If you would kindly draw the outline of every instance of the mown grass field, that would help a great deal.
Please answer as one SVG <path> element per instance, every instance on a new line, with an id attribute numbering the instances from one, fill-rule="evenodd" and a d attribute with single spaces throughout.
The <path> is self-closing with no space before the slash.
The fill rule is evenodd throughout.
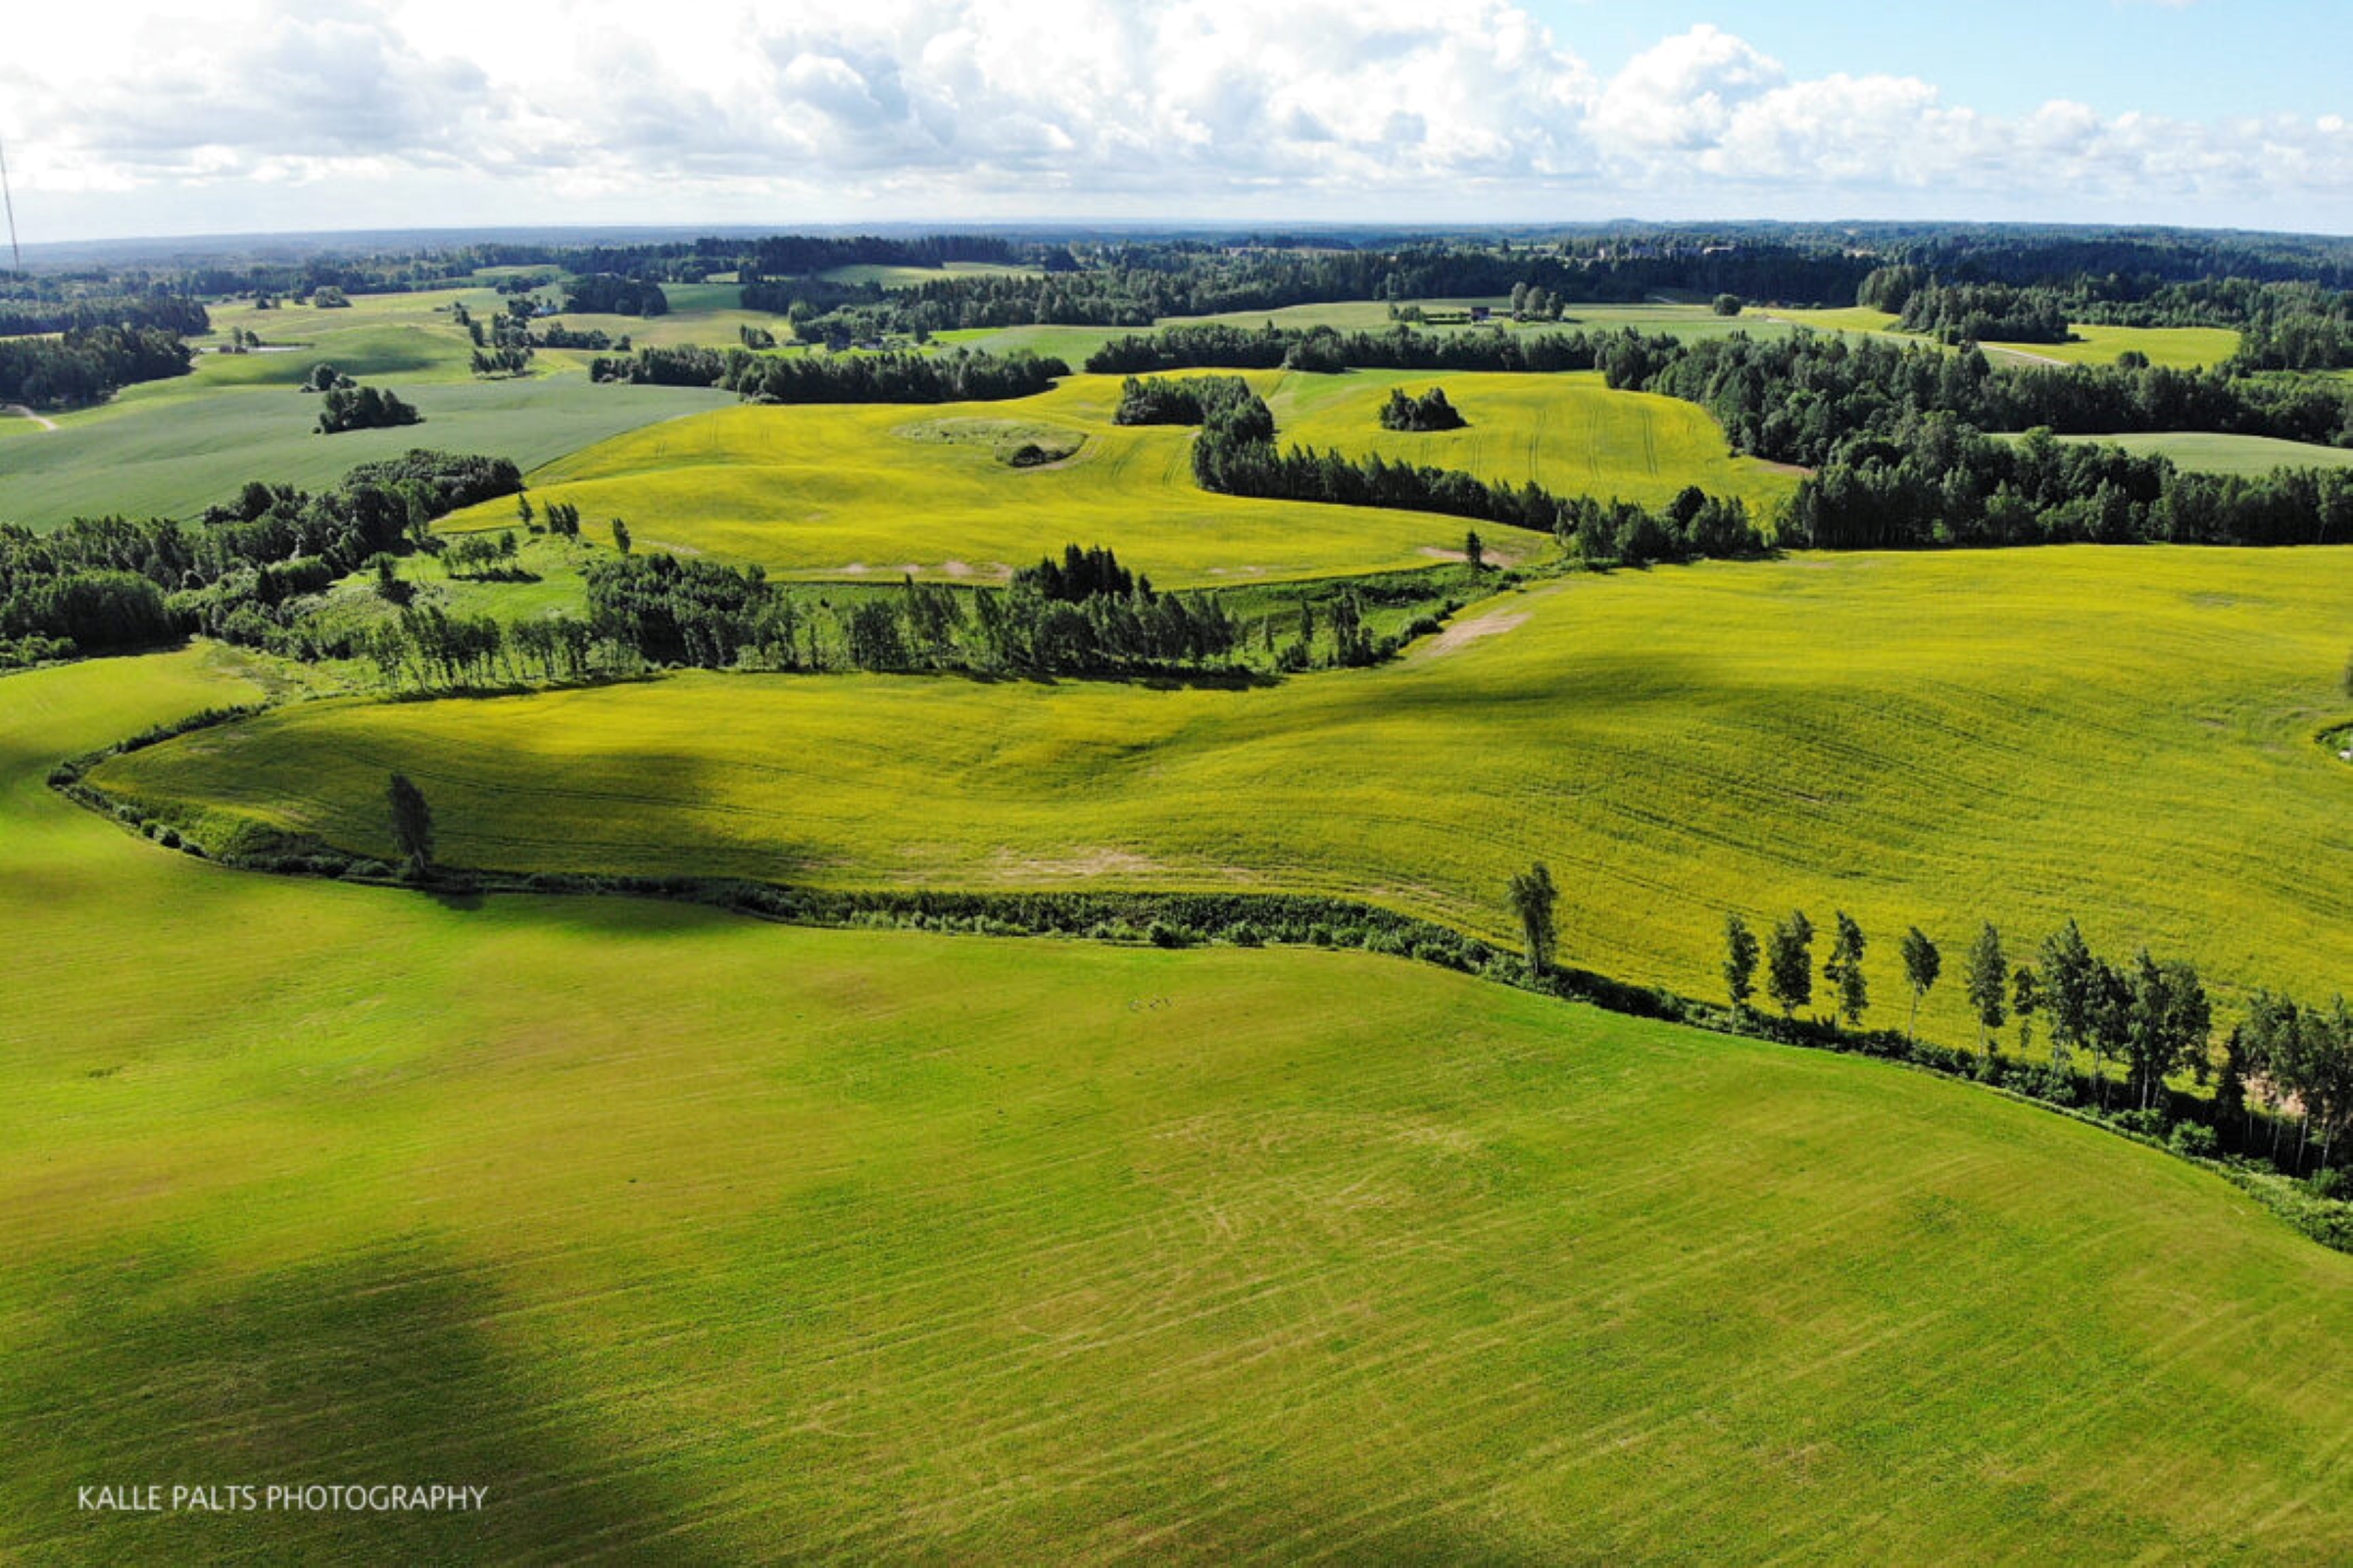
<path id="1" fill-rule="evenodd" d="M 878 284 L 886 288 L 903 288 L 959 277 L 1035 275 L 1041 270 L 1033 266 L 956 261 L 945 263 L 938 268 L 882 264 L 856 264 L 827 270 L 819 274 L 824 280 L 848 285 Z"/>
<path id="2" fill-rule="evenodd" d="M 515 380 L 410 383 L 386 380 L 425 416 L 420 425 L 320 436 L 314 432 L 319 400 L 287 387 L 215 388 L 197 396 L 148 400 L 60 420 L 61 429 L 12 439 L 0 466 L 0 519 L 47 529 L 77 515 L 193 515 L 254 479 L 322 489 L 356 466 L 419 448 L 509 456 L 527 467 L 628 429 L 734 404 L 733 395 L 707 389 L 593 386 L 579 374 Z"/>
<path id="3" fill-rule="evenodd" d="M 1409 301 L 1435 317 L 1415 329 L 1440 333 L 1499 330 L 1524 333 L 1636 330 L 1687 338 L 1718 337 L 1740 332 L 1767 338 L 1787 335 L 1793 327 L 1752 312 L 1738 318 L 1718 317 L 1708 306 L 1652 302 L 1636 304 L 1571 303 L 1562 321 L 1510 320 L 1504 296 Z M 1389 332 L 1397 326 L 1387 302 L 1347 301 L 1157 319 L 1154 328 L 1208 322 L 1254 328 L 1268 324 L 1299 330 L 1327 326 L 1346 331 Z M 941 334 L 940 341 L 1001 353 L 1022 351 L 1062 356 L 1074 368 L 1103 343 L 1146 330 L 1135 327 L 1033 325 L 1003 328 L 961 329 Z M 1474 324 L 1463 318 L 1472 305 L 1487 305 L 1495 313 L 1488 322 Z"/>
<path id="4" fill-rule="evenodd" d="M 541 499 L 573 502 L 590 520 L 624 516 L 638 541 L 758 563 L 779 572 L 810 576 L 903 572 L 951 577 L 1000 574 L 1072 541 L 1109 544 L 1169 586 L 1410 566 L 1461 546 L 1461 521 L 1423 514 L 1301 506 L 1202 493 L 1191 478 L 1189 429 L 1113 425 L 1119 378 L 1076 375 L 1036 398 L 957 405 L 739 408 L 626 435 L 554 462 L 530 476 Z M 1575 493 L 1663 503 L 1688 484 L 1744 497 L 1768 516 L 1796 483 L 1790 471 L 1731 455 L 1720 427 L 1700 409 L 1666 398 L 1608 391 L 1594 374 L 1430 376 L 1367 371 L 1334 376 L 1264 372 L 1250 377 L 1273 401 L 1283 441 L 1386 455 Z M 1382 431 L 1376 410 L 1392 385 L 1419 388 L 1437 379 L 1465 408 L 1474 427 L 1437 436 Z M 1012 468 L 999 449 L 1025 438 L 1078 446 L 1074 457 L 1044 468 Z M 1550 541 L 1507 527 L 1482 530 L 1490 549 L 1505 560 L 1551 553 Z M 493 502 L 448 519 L 451 530 L 509 524 L 512 505 Z"/>
<path id="5" fill-rule="evenodd" d="M 1978 1089 L 1886 1066 L 1649 1025 L 1365 955 L 1150 949 L 785 929 L 628 901 L 436 899 L 224 871 L 145 844 L 42 788 L 48 760 L 252 689 L 206 652 L 48 669 L 0 683 L 0 934 L 12 964 L 1 1049 L 0 1553 L 15 1561 L 382 1560 L 1730 1561 L 2332 1562 L 2353 1549 L 2353 1259 L 2313 1246 L 2193 1167 Z M 153 1480 L 471 1482 L 491 1489 L 480 1516 L 77 1514 L 76 1486 Z M 698 684 L 759 713 L 759 691 L 821 702 L 817 683 L 707 683 L 628 691 L 695 712 Z M 682 754 L 660 787 L 711 797 Z M 891 688 L 838 688 L 896 718 Z M 529 704 L 406 710 L 498 715 Z"/>
<path id="6" fill-rule="evenodd" d="M 2130 350 L 2144 354 L 2151 364 L 2179 368 L 2208 368 L 2224 363 L 2238 351 L 2239 333 L 2226 328 L 2146 328 L 2075 323 L 2070 326 L 2077 340 L 2062 344 L 1986 342 L 1984 347 L 1996 364 L 2031 364 L 2110 365 Z M 1908 341 L 1927 343 L 1934 339 L 1896 331 L 1896 315 L 1861 307 L 1814 310 L 1775 308 L 1766 313 L 1769 318 L 1824 330 L 1889 334 Z"/>
<path id="7" fill-rule="evenodd" d="M 2353 450 L 2260 436 L 2195 432 L 2161 432 L 2091 436 L 2062 436 L 2057 439 L 2113 444 L 2138 454 L 2162 454 L 2186 470 L 2231 474 L 2259 474 L 2281 468 L 2338 467 L 2353 466 Z"/>
<path id="8" fill-rule="evenodd" d="M 2190 956 L 2226 988 L 2263 984 L 2326 996 L 2353 969 L 2342 891 L 2353 868 L 2353 772 L 2315 742 L 2353 713 L 2341 691 L 2353 550 L 2052 549 L 2026 552 L 1835 556 L 1565 579 L 1483 607 L 1398 664 L 1244 692 L 913 678 L 709 676 L 507 699 L 302 707 L 108 762 L 93 778 L 203 832 L 256 819 L 380 856 L 386 771 L 411 772 L 433 800 L 448 859 L 479 867 L 719 874 L 826 886 L 1269 888 L 1366 897 L 1506 941 L 1505 878 L 1541 857 L 1560 881 L 1563 956 L 1603 973 L 1716 996 L 1723 912 L 1851 911 L 1877 941 L 1867 966 L 1883 1020 L 1901 1006 L 1894 939 L 1913 921 L 1945 943 L 1948 975 L 1923 1024 L 1955 1043 L 1973 1037 L 1953 976 L 1979 919 L 1996 919 L 2023 948 L 2074 915 L 2103 949 Z"/>
<path id="9" fill-rule="evenodd" d="M 1461 521 L 1423 514 L 1305 506 L 1202 493 L 1190 476 L 1190 429 L 1113 425 L 1118 378 L 1075 377 L 1037 398 L 954 405 L 736 407 L 605 442 L 550 464 L 530 476 L 535 496 L 578 504 L 593 539 L 606 518 L 624 516 L 641 547 L 672 548 L 757 563 L 784 574 L 996 576 L 1073 542 L 1108 544 L 1163 586 L 1384 569 L 1429 564 L 1435 553 L 1461 547 Z M 1046 467 L 1014 468 L 999 453 L 1007 441 L 1037 438 L 1079 444 L 1073 457 Z M 451 530 L 511 523 L 512 503 L 490 503 L 447 519 Z M 1550 539 L 1495 540 L 1506 555 L 1552 550 Z"/>
<path id="10" fill-rule="evenodd" d="M 1441 374 L 1401 371 L 1360 371 L 1339 376 L 1294 374 L 1283 379 L 1270 402 L 1285 441 L 1474 473 L 1495 483 L 1535 483 L 1557 494 L 1616 497 L 1661 507 L 1687 486 L 1746 500 L 1762 519 L 1776 513 L 1797 486 L 1794 470 L 1733 454 L 1722 427 L 1697 405 L 1649 394 L 1611 391 L 1598 372 L 1528 374 Z M 1389 431 L 1379 425 L 1378 413 L 1393 387 L 1417 395 L 1433 386 L 1443 387 L 1468 423 L 1462 430 L 1427 433 Z"/>

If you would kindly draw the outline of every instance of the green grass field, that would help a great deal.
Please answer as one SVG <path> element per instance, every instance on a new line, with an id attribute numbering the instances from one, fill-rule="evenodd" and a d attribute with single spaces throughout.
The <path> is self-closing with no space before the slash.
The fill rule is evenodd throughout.
<path id="1" fill-rule="evenodd" d="M 216 650 L 55 668 L 0 681 L 0 916 L 11 977 L 1 1047 L 0 1554 L 15 1562 L 247 1560 L 1884 1561 L 2340 1561 L 2353 1546 L 2353 1260 L 2304 1242 L 2214 1177 L 1991 1093 L 1896 1068 L 1645 1024 L 1372 956 L 798 931 L 628 901 L 433 898 L 224 871 L 143 843 L 41 787 L 50 760 L 251 690 Z M 491 1489 L 480 1516 L 77 1514 L 77 1485 L 464 1481 Z M 722 695 L 753 742 L 770 704 L 864 703 L 893 748 L 926 746 L 893 684 L 710 681 L 560 700 L 601 706 L 651 696 L 684 719 Z M 1048 724 L 1007 738 L 1068 802 L 1104 755 L 1070 703 L 1140 701 L 1139 693 L 1014 691 Z M 579 738 L 546 701 L 395 710 L 438 725 L 457 712 L 542 763 Z M 2205 558 L 2252 617 L 2302 623 L 2229 558 Z M 611 774 L 593 760 L 555 778 L 542 832 Z M 675 749 L 659 787 L 715 803 L 716 773 Z M 1451 657 L 1499 705 L 1504 636 Z M 1603 691 L 1570 665 L 1541 706 L 1592 707 Z M 406 742 L 377 729 L 337 761 L 379 764 Z M 2283 682 L 2239 661 L 2251 715 Z M 1689 622 L 1667 617 L 1653 648 L 1689 660 Z M 460 836 L 473 808 L 434 773 Z M 2143 671 L 2153 703 L 2175 695 L 2171 666 Z M 874 845 L 908 830 L 875 800 Z M 1799 599 L 1818 642 L 1843 632 Z M 1783 668 L 1768 638 L 1751 678 Z M 864 777 L 871 754 L 825 759 Z"/>
<path id="2" fill-rule="evenodd" d="M 856 264 L 827 270 L 818 275 L 827 281 L 850 285 L 878 284 L 886 288 L 903 288 L 958 277 L 1035 275 L 1040 270 L 1034 266 L 970 262 L 948 262 L 937 268 L 881 264 Z"/>
<path id="3" fill-rule="evenodd" d="M 78 514 L 192 515 L 254 478 L 321 489 L 360 464 L 421 447 L 512 457 L 527 467 L 628 429 L 734 404 L 733 395 L 708 389 L 596 386 L 577 374 L 481 382 L 390 382 L 425 416 L 421 425 L 321 436 L 313 432 L 319 400 L 288 388 L 212 388 L 199 396 L 150 398 L 62 419 L 60 429 L 12 439 L 0 470 L 0 519 L 46 529 Z"/>
<path id="4" fill-rule="evenodd" d="M 1461 546 L 1462 522 L 1430 514 L 1292 505 L 1202 493 L 1191 478 L 1187 429 L 1113 425 L 1118 378 L 1077 375 L 1039 397 L 972 405 L 742 408 L 644 430 L 559 460 L 531 475 L 542 498 L 573 502 L 592 519 L 624 516 L 641 542 L 758 563 L 779 572 L 812 576 L 903 571 L 948 577 L 997 574 L 1072 541 L 1109 543 L 1168 586 L 1393 568 Z M 1474 422 L 1469 431 L 1418 436 L 1381 431 L 1375 412 L 1390 386 L 1434 380 L 1395 371 L 1319 375 L 1259 373 L 1250 378 L 1272 397 L 1283 439 L 1469 469 L 1490 478 L 1662 504 L 1688 483 L 1745 498 L 1768 516 L 1796 483 L 1787 470 L 1731 455 L 1721 429 L 1698 408 L 1664 398 L 1608 391 L 1594 375 L 1453 375 L 1440 378 Z M 998 451 L 1014 438 L 1079 444 L 1075 457 L 1047 468 L 1013 469 Z M 1550 541 L 1500 526 L 1484 532 L 1501 560 L 1550 554 Z M 509 523 L 513 508 L 495 502 L 448 519 L 453 530 Z"/>
<path id="5" fill-rule="evenodd" d="M 992 576 L 1074 542 L 1109 544 L 1166 587 L 1425 565 L 1436 552 L 1460 548 L 1461 521 L 1422 514 L 1302 506 L 1202 493 L 1191 480 L 1189 429 L 1116 427 L 1117 378 L 1079 376 L 1034 398 L 956 405 L 738 407 L 614 439 L 553 463 L 531 475 L 535 495 L 577 504 L 590 523 L 624 516 L 639 543 L 758 563 L 783 574 Z M 1083 442 L 1075 456 L 1052 466 L 1017 469 L 1001 460 L 997 448 L 1017 431 Z M 449 518 L 449 529 L 508 524 L 513 505 L 495 502 Z M 1548 537 L 1495 540 L 1506 555 L 1552 551 Z"/>
<path id="6" fill-rule="evenodd" d="M 2136 454 L 2166 456 L 2185 470 L 2231 474 L 2261 474 L 2279 468 L 2339 467 L 2353 466 L 2353 450 L 2259 436 L 2189 432 L 2162 432 L 2092 436 L 2063 436 L 2058 439 L 2117 445 Z"/>
<path id="7" fill-rule="evenodd" d="M 1437 317 L 1416 329 L 1440 333 L 1497 330 L 1525 333 L 1636 330 L 1687 338 L 1720 337 L 1737 332 L 1767 338 L 1787 335 L 1793 327 L 1752 312 L 1736 318 L 1717 316 L 1708 306 L 1654 302 L 1638 304 L 1576 303 L 1566 307 L 1566 320 L 1509 320 L 1505 297 L 1435 299 L 1412 302 Z M 1326 325 L 1344 331 L 1389 331 L 1398 324 L 1390 315 L 1388 302 L 1348 301 L 1158 319 L 1153 328 L 1207 322 L 1254 328 L 1268 323 L 1300 331 Z M 1139 333 L 1145 328 L 1038 325 L 958 330 L 941 334 L 941 341 L 1001 353 L 1023 351 L 1060 356 L 1077 369 L 1085 357 L 1109 340 Z M 1489 306 L 1495 314 L 1489 322 L 1474 325 L 1461 318 L 1473 304 Z"/>
<path id="8" fill-rule="evenodd" d="M 1270 401 L 1284 441 L 1471 472 L 1494 483 L 1536 483 L 1558 494 L 1616 497 L 1661 507 L 1687 486 L 1743 499 L 1764 518 L 1775 514 L 1796 487 L 1797 475 L 1783 466 L 1733 455 L 1722 427 L 1698 406 L 1650 394 L 1611 391 L 1598 372 L 1554 374 L 1441 374 L 1399 371 L 1359 371 L 1341 376 L 1294 374 L 1283 379 Z M 1469 423 L 1462 430 L 1428 433 L 1388 431 L 1378 424 L 1379 409 L 1395 386 L 1416 394 L 1441 385 Z"/>
<path id="9" fill-rule="evenodd" d="M 1878 941 L 1868 967 L 1884 1019 L 1899 1006 L 1894 938 L 1915 920 L 1946 944 L 1948 976 L 1981 917 L 2031 943 L 2073 914 L 2101 947 L 2190 956 L 2227 989 L 2260 983 L 2326 996 L 2353 967 L 2341 892 L 2353 867 L 2353 773 L 2315 741 L 2353 715 L 2339 688 L 2353 550 L 2049 549 L 2023 552 L 1833 556 L 1563 579 L 1482 608 L 1398 664 L 1244 692 L 911 678 L 711 676 L 509 699 L 302 707 L 106 763 L 94 779 L 204 832 L 251 817 L 382 855 L 385 772 L 410 771 L 433 799 L 448 858 L 479 867 L 720 874 L 830 886 L 1266 888 L 1364 897 L 1506 939 L 1505 878 L 1540 857 L 1563 885 L 1563 956 L 1606 974 L 1715 996 L 1723 912 L 1851 911 Z M 1957 984 L 1944 985 L 1922 1016 L 1944 1039 L 1969 1039 Z"/>
<path id="10" fill-rule="evenodd" d="M 2062 344 L 1986 342 L 1984 347 L 1996 364 L 2031 364 L 2110 365 L 2128 351 L 2139 351 L 2154 365 L 2184 369 L 2221 365 L 2238 351 L 2239 333 L 2221 328 L 2143 328 L 2076 323 L 2070 327 L 2077 340 Z M 1826 330 L 1888 334 L 1913 342 L 1930 342 L 1926 338 L 1895 331 L 1896 315 L 1861 307 L 1814 310 L 1774 308 L 1765 314 L 1772 319 Z"/>

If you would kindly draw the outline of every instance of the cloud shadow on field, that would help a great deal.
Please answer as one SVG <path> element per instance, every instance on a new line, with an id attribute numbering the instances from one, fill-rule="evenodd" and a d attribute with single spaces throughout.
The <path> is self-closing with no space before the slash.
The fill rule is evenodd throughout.
<path id="1" fill-rule="evenodd" d="M 493 1278 L 429 1247 L 404 1244 L 295 1266 L 215 1289 L 168 1266 L 135 1279 L 102 1261 L 55 1314 L 72 1332 L 13 1351 L 9 1378 L 0 1382 L 0 1427 L 11 1455 L 0 1489 L 0 1556 L 118 1562 L 574 1560 L 593 1554 L 695 1564 L 731 1561 L 671 1533 L 689 1511 L 629 1455 L 613 1452 L 556 1406 L 576 1397 L 553 1369 L 539 1376 L 484 1329 L 503 1303 Z M 79 1512 L 77 1487 L 148 1485 L 474 1484 L 490 1489 L 481 1512 Z"/>

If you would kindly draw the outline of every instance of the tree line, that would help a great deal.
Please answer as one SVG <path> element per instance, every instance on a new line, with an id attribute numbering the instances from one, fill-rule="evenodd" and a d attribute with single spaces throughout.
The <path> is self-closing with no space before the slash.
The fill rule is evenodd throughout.
<path id="1" fill-rule="evenodd" d="M 1236 380 L 1244 395 L 1201 404 L 1203 427 L 1191 452 L 1196 482 L 1214 492 L 1276 499 L 1427 512 L 1552 534 L 1568 552 L 1590 564 L 1641 564 L 1656 561 L 1762 555 L 1768 547 L 1740 498 L 1713 498 L 1690 486 L 1662 510 L 1621 500 L 1556 496 L 1531 481 L 1517 486 L 1485 481 L 1467 472 L 1392 460 L 1374 452 L 1361 458 L 1297 446 L 1277 449 L 1273 417 L 1263 402 Z"/>
<path id="2" fill-rule="evenodd" d="M 668 315 L 669 304 L 660 282 L 608 272 L 592 272 L 566 277 L 564 310 L 572 313 L 605 314 L 651 318 Z"/>
<path id="3" fill-rule="evenodd" d="M 1611 335 L 1576 331 L 1513 332 L 1500 328 L 1446 333 L 1423 331 L 1403 322 L 1385 331 L 1344 332 L 1332 327 L 1287 328 L 1269 324 L 1255 329 L 1220 323 L 1179 325 L 1110 340 L 1088 357 L 1084 368 L 1092 373 L 1137 374 L 1185 368 L 1290 369 L 1334 373 L 1354 368 L 1432 371 L 1548 372 L 1598 368 L 1600 345 Z"/>
<path id="4" fill-rule="evenodd" d="M 20 403 L 38 409 L 72 407 L 101 402 L 125 385 L 187 374 L 193 366 L 193 352 L 174 329 L 152 326 L 108 325 L 70 328 L 58 337 L 0 338 L 0 401 Z"/>
<path id="5" fill-rule="evenodd" d="M 1867 1051 L 1973 1077 L 2059 1105 L 2091 1109 L 2134 1132 L 2165 1137 L 2179 1152 L 2210 1157 L 2227 1147 L 2268 1160 L 2289 1176 L 2313 1175 L 2323 1197 L 2353 1195 L 2353 1184 L 2333 1166 L 2353 1126 L 2353 1005 L 2341 996 L 2319 1007 L 2259 990 L 2217 1048 L 2214 1004 L 2193 963 L 2138 953 L 2114 961 L 2095 952 L 2074 919 L 2043 939 L 2031 956 L 2012 954 L 1995 924 L 1982 921 L 1960 962 L 1958 978 L 1979 1036 L 1973 1051 L 1956 1051 L 1918 1040 L 1918 1007 L 1947 972 L 1940 945 L 1915 924 L 1896 943 L 1907 1014 L 1902 1032 L 1866 1030 L 1872 996 L 1866 963 L 1872 943 L 1858 921 L 1838 910 L 1819 966 L 1814 953 L 1821 934 L 1802 908 L 1781 917 L 1762 938 L 1737 910 L 1724 917 L 1722 973 L 1731 1026 L 1769 1037 Z M 1523 974 L 1550 990 L 1560 889 L 1541 860 L 1508 880 L 1503 905 L 1521 933 Z M 1800 1017 L 1816 1004 L 1819 980 L 1828 1016 Z M 2353 1234 L 2338 1224 L 2332 1244 L 2353 1249 Z M 1759 993 L 1780 1015 L 1778 1024 L 1757 1010 Z M 2199 1093 L 2177 1092 L 2170 1081 L 2183 1074 Z M 2015 1028 L 2014 1047 L 2000 1044 L 2005 1023 Z M 1664 1013 L 1689 1018 L 1688 1009 L 1669 1005 Z M 2038 1025 L 2047 1047 L 2034 1050 Z"/>
<path id="6" fill-rule="evenodd" d="M 190 524 L 171 519 L 76 518 L 47 535 L 0 524 L 0 639 L 48 639 L 52 656 L 150 646 L 224 625 L 244 607 L 267 620 L 289 596 L 351 573 L 377 554 L 415 549 L 431 518 L 459 507 L 520 490 L 520 474 L 510 460 L 421 452 L 354 468 L 335 488 L 319 494 L 256 482 Z"/>
<path id="7" fill-rule="evenodd" d="M 93 331 L 102 327 L 158 330 L 185 337 L 209 334 L 212 324 L 205 305 L 193 297 L 157 288 L 135 292 L 61 294 L 55 297 L 0 298 L 0 337 Z"/>
<path id="8" fill-rule="evenodd" d="M 736 392 L 747 401 L 775 404 L 989 401 L 1030 396 L 1048 389 L 1070 369 L 1061 360 L 1024 355 L 998 356 L 964 350 L 939 355 L 898 353 L 833 356 L 809 354 L 781 357 L 731 349 L 643 347 L 630 359 L 599 358 L 591 362 L 592 380 L 642 384 L 718 386 Z"/>

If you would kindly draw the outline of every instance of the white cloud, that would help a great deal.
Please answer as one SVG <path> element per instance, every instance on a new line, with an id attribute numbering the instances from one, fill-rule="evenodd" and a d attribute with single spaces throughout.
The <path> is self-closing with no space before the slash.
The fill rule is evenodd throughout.
<path id="1" fill-rule="evenodd" d="M 271 190 L 333 187 L 312 210 L 344 222 L 372 210 L 382 222 L 519 220 L 1141 214 L 1423 218 L 1594 216 L 1639 210 L 1810 215 L 1888 210 L 2019 215 L 2353 220 L 2353 130 L 2340 116 L 2190 122 L 2058 103 L 2004 119 L 1950 102 L 1932 81 L 1885 74 L 1796 76 L 1758 45 L 1708 25 L 1661 39 L 1605 78 L 1513 0 L 799 0 L 787 8 L 683 1 L 250 0 L 239 16 L 189 0 L 152 0 L 132 11 L 52 8 L 10 22 L 31 44 L 0 61 L 0 106 L 22 193 L 36 214 L 44 194 L 108 228 L 286 226 L 296 199 Z"/>

